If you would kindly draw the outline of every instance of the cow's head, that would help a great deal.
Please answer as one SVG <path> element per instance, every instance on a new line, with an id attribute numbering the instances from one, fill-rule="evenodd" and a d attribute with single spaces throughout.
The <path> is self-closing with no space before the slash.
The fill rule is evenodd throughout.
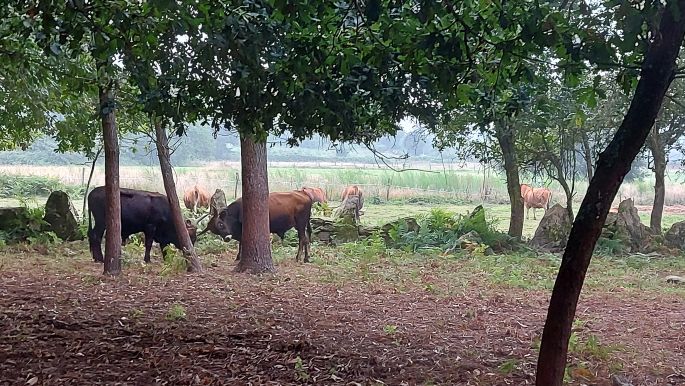
<path id="1" fill-rule="evenodd" d="M 192 244 L 194 245 L 197 239 L 197 227 L 190 221 L 192 220 L 186 220 L 185 223 L 186 228 L 190 237 Z"/>
<path id="2" fill-rule="evenodd" d="M 214 233 L 220 236 L 225 240 L 228 241 L 232 238 L 236 238 L 240 241 L 242 226 L 240 219 L 240 211 L 234 203 L 220 211 L 219 214 L 215 220 L 211 230 Z"/>

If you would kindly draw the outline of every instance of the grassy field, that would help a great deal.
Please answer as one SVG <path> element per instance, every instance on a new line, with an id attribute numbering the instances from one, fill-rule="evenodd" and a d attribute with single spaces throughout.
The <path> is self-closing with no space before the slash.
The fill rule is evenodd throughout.
<path id="1" fill-rule="evenodd" d="M 451 164 L 443 170 L 440 165 L 422 165 L 426 170 L 397 172 L 381 167 L 341 167 L 302 163 L 298 165 L 285 166 L 271 166 L 269 170 L 270 187 L 272 191 L 292 190 L 306 185 L 322 187 L 331 199 L 339 199 L 342 189 L 351 184 L 359 185 L 364 190 L 366 197 L 382 200 L 404 199 L 420 197 L 435 197 L 467 203 L 483 201 L 502 204 L 509 201 L 503 176 L 490 169 L 485 171 L 477 165 L 466 164 L 459 168 Z M 229 198 L 233 198 L 236 185 L 236 174 L 240 170 L 237 164 L 223 165 L 209 165 L 201 167 L 179 167 L 175 169 L 177 185 L 180 192 L 198 183 L 211 192 L 218 188 L 223 189 Z M 67 185 L 84 185 L 88 175 L 88 168 L 84 166 L 67 167 L 63 166 L 50 167 L 16 166 L 0 166 L 0 175 L 43 176 L 53 177 Z M 163 191 L 161 176 L 157 167 L 125 167 L 121 168 L 121 186 L 156 191 Z M 638 205 L 650 205 L 653 198 L 652 179 L 624 183 L 618 194 L 616 204 L 623 199 L 632 197 Z M 666 181 L 666 205 L 685 204 L 685 189 L 677 172 L 672 171 Z M 563 192 L 556 183 L 547 183 L 543 181 L 533 181 L 534 186 L 549 185 L 553 193 L 552 201 L 566 204 Z M 99 166 L 94 173 L 93 186 L 103 185 L 105 171 Z M 580 180 L 576 182 L 577 190 L 575 201 L 580 202 L 588 182 Z M 530 179 L 523 177 L 522 182 L 531 183 Z"/>

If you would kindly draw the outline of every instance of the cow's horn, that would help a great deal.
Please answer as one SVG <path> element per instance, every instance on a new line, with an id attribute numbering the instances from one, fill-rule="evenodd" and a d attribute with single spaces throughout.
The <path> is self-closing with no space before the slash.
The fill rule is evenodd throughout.
<path id="1" fill-rule="evenodd" d="M 209 231 L 209 226 L 206 227 L 206 228 L 199 233 L 198 232 L 197 237 L 201 236 L 202 235 L 208 231 Z"/>

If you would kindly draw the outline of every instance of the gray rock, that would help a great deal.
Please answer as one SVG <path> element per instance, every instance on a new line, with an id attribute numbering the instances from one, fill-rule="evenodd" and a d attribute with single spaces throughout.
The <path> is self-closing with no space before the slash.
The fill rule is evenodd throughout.
<path id="1" fill-rule="evenodd" d="M 572 224 L 572 221 L 566 209 L 558 204 L 556 204 L 546 211 L 537 228 L 533 237 L 530 241 L 530 245 L 554 252 L 562 251 L 566 245 Z"/>
<path id="2" fill-rule="evenodd" d="M 83 235 L 80 231 L 76 211 L 68 195 L 62 191 L 53 191 L 46 202 L 44 220 L 50 224 L 50 230 L 54 232 L 61 240 L 68 241 L 79 240 L 83 239 Z"/>
<path id="3" fill-rule="evenodd" d="M 681 221 L 673 224 L 669 230 L 665 233 L 664 238 L 664 244 L 669 247 L 674 248 L 685 250 L 685 221 Z"/>
<path id="4" fill-rule="evenodd" d="M 620 240 L 624 242 L 631 252 L 645 252 L 650 250 L 653 246 L 653 237 L 649 228 L 642 223 L 639 217 L 637 209 L 635 207 L 632 199 L 626 199 L 619 204 L 618 213 L 611 213 L 608 215 L 603 228 L 601 237 L 613 240 Z"/>
<path id="5" fill-rule="evenodd" d="M 334 212 L 333 217 L 337 222 L 346 223 L 346 224 L 355 225 L 359 224 L 361 204 L 359 196 L 348 196 Z"/>

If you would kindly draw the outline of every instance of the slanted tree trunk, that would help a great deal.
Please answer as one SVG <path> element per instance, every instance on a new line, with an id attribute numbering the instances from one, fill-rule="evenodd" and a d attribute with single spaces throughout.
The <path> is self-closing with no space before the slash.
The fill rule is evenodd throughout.
<path id="1" fill-rule="evenodd" d="M 170 155 L 167 135 L 165 130 L 160 121 L 156 119 L 154 123 L 155 127 L 156 141 L 155 140 L 166 194 L 169 202 L 172 218 L 178 239 L 180 243 L 184 255 L 188 262 L 188 272 L 202 272 L 203 268 L 195 250 L 185 224 L 180 205 L 173 176 L 172 166 L 170 160 Z"/>
<path id="2" fill-rule="evenodd" d="M 552 294 L 542 338 L 537 368 L 536 386 L 561 386 L 565 371 L 569 338 L 578 300 L 595 245 L 617 192 L 634 159 L 644 144 L 657 115 L 665 94 L 674 76 L 675 62 L 685 34 L 685 24 L 681 18 L 685 8 L 685 0 L 669 0 L 665 8 L 658 31 L 651 43 L 643 64 L 639 81 L 628 111 L 613 139 L 599 158 L 595 171 L 572 228 Z"/>
<path id="3" fill-rule="evenodd" d="M 586 163 L 586 169 L 588 182 L 592 180 L 593 172 L 592 153 L 589 140 L 587 133 L 583 132 L 582 135 L 582 142 L 584 158 Z"/>
<path id="4" fill-rule="evenodd" d="M 562 164 L 560 159 L 550 158 L 551 163 L 553 164 L 556 171 L 556 178 L 553 178 L 558 181 L 564 191 L 566 199 L 566 209 L 570 219 L 574 219 L 573 206 L 573 189 L 569 185 L 566 179 Z M 554 157 L 553 155 L 549 157 Z"/>
<path id="5" fill-rule="evenodd" d="M 268 200 L 269 193 L 268 184 L 267 165 L 266 142 L 256 142 L 253 138 L 241 135 L 242 198 L 243 205 L 242 228 L 241 255 L 236 271 L 241 272 L 248 271 L 254 273 L 275 272 L 271 253 Z"/>
<path id="6" fill-rule="evenodd" d="M 524 207 L 520 189 L 519 172 L 515 149 L 514 128 L 509 124 L 502 122 L 497 122 L 496 137 L 498 141 L 503 155 L 504 167 L 506 174 L 507 190 L 509 195 L 511 206 L 511 214 L 508 234 L 513 237 L 521 238 L 522 236 L 524 217 Z"/>
<path id="7" fill-rule="evenodd" d="M 100 154 L 103 148 L 99 147 L 96 153 L 92 162 L 89 177 L 87 181 L 83 200 L 82 215 L 82 221 L 86 222 L 87 218 L 86 209 L 87 198 L 92 179 L 94 172 L 95 167 Z"/>
<path id="8" fill-rule="evenodd" d="M 111 85 L 107 87 L 100 86 L 99 91 L 100 110 L 103 133 L 105 160 L 105 198 L 106 204 L 105 208 L 106 228 L 104 266 L 104 274 L 115 276 L 121 274 L 121 264 L 120 260 L 122 240 L 121 229 L 121 207 L 119 177 L 119 148 L 115 114 L 114 94 Z"/>
<path id="9" fill-rule="evenodd" d="M 662 231 L 661 227 L 663 212 L 665 201 L 665 172 L 667 164 L 665 150 L 662 142 L 660 136 L 658 125 L 655 124 L 650 134 L 647 144 L 653 156 L 653 165 L 652 170 L 655 176 L 654 197 L 653 206 L 650 219 L 650 228 L 656 233 L 660 234 Z"/>

